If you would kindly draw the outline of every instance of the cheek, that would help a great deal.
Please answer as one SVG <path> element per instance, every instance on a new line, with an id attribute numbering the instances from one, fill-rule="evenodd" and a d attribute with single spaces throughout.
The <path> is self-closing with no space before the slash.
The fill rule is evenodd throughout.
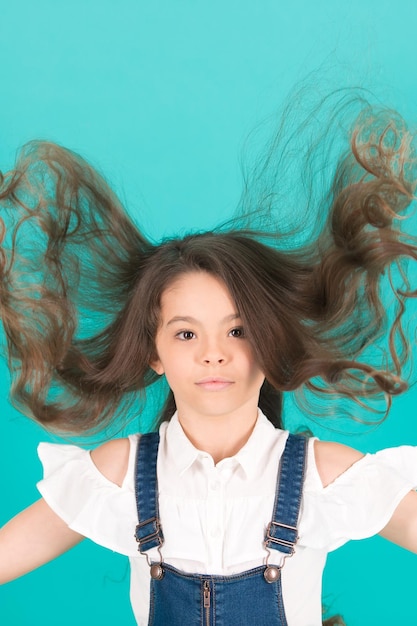
<path id="1" fill-rule="evenodd" d="M 250 345 L 246 344 L 242 352 L 242 358 L 247 362 L 247 366 L 249 371 L 256 375 L 256 373 L 261 371 L 256 358 L 252 349 Z"/>
<path id="2" fill-rule="evenodd" d="M 163 370 L 168 381 L 177 381 L 186 375 L 187 368 L 187 360 L 183 354 L 178 354 L 177 346 L 161 346 L 158 355 L 158 362 Z"/>
<path id="3" fill-rule="evenodd" d="M 260 389 L 265 379 L 265 377 L 262 371 L 257 366 L 252 369 L 251 374 L 251 380 L 256 387 Z"/>
<path id="4" fill-rule="evenodd" d="M 187 377 L 187 372 L 182 371 L 181 367 L 177 367 L 173 368 L 167 367 L 164 372 L 167 383 L 176 398 L 180 398 L 184 392 L 184 390 L 190 388 L 189 381 L 189 377 Z"/>
<path id="5" fill-rule="evenodd" d="M 261 386 L 265 378 L 265 376 L 263 372 L 259 366 L 252 353 L 250 353 L 250 357 L 248 361 L 248 367 L 249 375 L 251 379 L 255 383 Z"/>

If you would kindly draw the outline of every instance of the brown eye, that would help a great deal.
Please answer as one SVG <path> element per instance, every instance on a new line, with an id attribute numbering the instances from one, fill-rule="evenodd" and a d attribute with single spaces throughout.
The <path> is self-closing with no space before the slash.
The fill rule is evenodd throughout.
<path id="1" fill-rule="evenodd" d="M 229 334 L 233 337 L 236 338 L 240 338 L 244 337 L 244 331 L 242 327 L 238 327 L 233 329 L 232 329 Z"/>
<path id="2" fill-rule="evenodd" d="M 185 341 L 188 341 L 194 338 L 195 336 L 193 332 L 191 331 L 182 331 L 176 334 L 177 339 L 178 338 Z"/>

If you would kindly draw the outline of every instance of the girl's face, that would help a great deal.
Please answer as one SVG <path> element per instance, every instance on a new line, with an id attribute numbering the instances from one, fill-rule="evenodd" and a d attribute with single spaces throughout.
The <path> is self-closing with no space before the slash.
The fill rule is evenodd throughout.
<path id="1" fill-rule="evenodd" d="M 179 415 L 221 416 L 241 412 L 244 408 L 255 411 L 258 404 L 259 395 L 264 376 L 254 358 L 250 344 L 246 338 L 236 306 L 223 282 L 210 274 L 202 271 L 196 271 L 181 275 L 163 292 L 161 300 L 160 325 L 155 340 L 157 359 L 149 365 L 159 374 L 165 374 L 174 395 Z"/>

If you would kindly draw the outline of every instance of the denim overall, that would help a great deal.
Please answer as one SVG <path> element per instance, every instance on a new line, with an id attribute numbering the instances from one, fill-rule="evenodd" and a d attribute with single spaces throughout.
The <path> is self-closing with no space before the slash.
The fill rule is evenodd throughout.
<path id="1" fill-rule="evenodd" d="M 233 575 L 187 574 L 165 563 L 161 562 L 151 564 L 149 626 L 287 626 L 281 588 L 281 566 L 268 565 L 268 557 L 264 565 Z M 272 520 L 267 527 L 263 543 L 268 554 L 270 549 L 278 550 L 288 556 L 292 556 L 297 539 L 297 527 L 305 468 L 306 438 L 289 434 L 278 472 L 277 485 Z M 159 551 L 164 541 L 161 524 L 158 515 L 158 498 L 156 469 L 159 438 L 158 432 L 140 436 L 136 465 L 136 498 L 139 520 L 135 535 L 141 554 L 156 546 Z"/>

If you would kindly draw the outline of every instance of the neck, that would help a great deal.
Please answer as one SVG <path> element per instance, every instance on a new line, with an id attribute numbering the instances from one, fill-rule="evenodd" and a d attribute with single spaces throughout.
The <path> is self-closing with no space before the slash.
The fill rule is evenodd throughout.
<path id="1" fill-rule="evenodd" d="M 186 410 L 178 409 L 178 419 L 187 437 L 196 448 L 205 452 L 211 455 L 216 464 L 223 459 L 235 455 L 247 442 L 254 428 L 258 414 L 257 406 L 249 410 L 243 408 L 235 413 L 224 415 L 209 416 L 203 415 L 192 415 Z"/>

